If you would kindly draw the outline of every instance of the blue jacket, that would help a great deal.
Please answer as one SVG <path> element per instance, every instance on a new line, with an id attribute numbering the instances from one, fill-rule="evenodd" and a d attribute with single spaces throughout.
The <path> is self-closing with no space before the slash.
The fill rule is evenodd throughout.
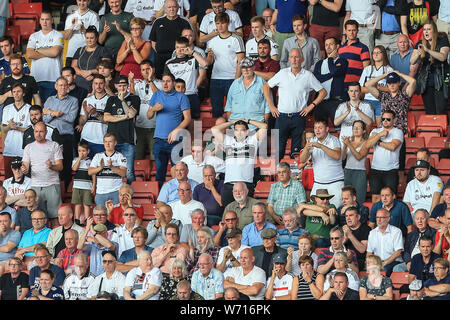
<path id="1" fill-rule="evenodd" d="M 314 76 L 322 83 L 328 80 L 333 78 L 331 85 L 330 97 L 344 97 L 345 93 L 344 81 L 348 65 L 347 60 L 339 57 L 334 63 L 332 58 L 329 58 L 318 61 L 315 65 L 314 70 Z M 325 61 L 328 61 L 329 73 L 327 74 L 321 74 L 322 63 Z"/>

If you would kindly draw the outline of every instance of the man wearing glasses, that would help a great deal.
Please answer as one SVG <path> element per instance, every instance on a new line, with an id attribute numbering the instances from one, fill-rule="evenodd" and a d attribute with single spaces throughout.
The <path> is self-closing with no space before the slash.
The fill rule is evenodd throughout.
<path id="1" fill-rule="evenodd" d="M 120 272 L 116 269 L 117 263 L 117 257 L 114 251 L 102 251 L 102 261 L 105 271 L 105 272 L 96 277 L 93 283 L 89 286 L 88 291 L 88 299 L 94 299 L 102 292 L 115 293 L 119 298 L 123 298 L 123 292 L 125 281 L 125 276 Z"/>
<path id="2" fill-rule="evenodd" d="M 106 201 L 105 205 L 108 211 L 109 217 L 109 221 L 116 225 L 120 225 L 125 223 L 124 216 L 125 209 L 132 208 L 136 214 L 136 222 L 139 226 L 141 224 L 144 213 L 144 209 L 141 205 L 133 204 L 132 201 L 132 196 L 134 191 L 130 185 L 125 184 L 120 187 L 119 192 L 119 204 L 115 206 L 112 200 Z"/>
<path id="3" fill-rule="evenodd" d="M 40 289 L 40 275 L 42 271 L 48 269 L 55 273 L 56 277 L 55 279 L 54 286 L 58 287 L 62 287 L 66 275 L 63 269 L 59 267 L 54 264 L 50 263 L 51 259 L 51 256 L 48 250 L 44 244 L 38 244 L 34 250 L 35 260 L 35 266 L 30 270 L 29 277 L 29 284 L 30 290 L 36 289 Z"/>
<path id="4" fill-rule="evenodd" d="M 396 113 L 391 110 L 385 110 L 382 114 L 381 120 L 383 125 L 379 128 L 373 129 L 366 144 L 368 148 L 373 147 L 374 149 L 370 175 L 369 179 L 370 191 L 372 194 L 372 202 L 378 202 L 380 199 L 380 192 L 383 187 L 388 186 L 392 189 L 394 194 L 397 194 L 397 190 L 399 179 L 398 173 L 399 167 L 399 158 L 401 145 L 404 140 L 404 135 L 403 131 L 393 126 L 396 120 Z"/>
<path id="5" fill-rule="evenodd" d="M 119 243 L 118 253 L 119 258 L 123 252 L 134 247 L 134 243 L 132 235 L 133 230 L 139 226 L 136 222 L 137 218 L 136 210 L 132 207 L 128 207 L 123 213 L 123 217 L 124 223 L 116 227 L 113 231 L 111 237 L 111 241 Z"/>
<path id="6" fill-rule="evenodd" d="M 229 231 L 228 230 L 235 228 L 237 228 L 239 221 L 239 219 L 236 213 L 237 212 L 231 211 L 233 210 L 229 210 L 224 213 L 223 217 L 223 221 L 220 221 L 218 225 L 220 227 L 219 228 L 214 237 L 214 244 L 220 247 L 225 247 L 229 245 L 228 236 Z"/>
<path id="7" fill-rule="evenodd" d="M 197 209 L 201 209 L 206 215 L 206 211 L 202 203 L 198 201 L 192 199 L 192 192 L 191 185 L 186 181 L 184 181 L 179 184 L 178 188 L 178 192 L 179 200 L 170 203 L 173 213 L 173 218 L 181 221 L 183 225 L 190 224 L 191 222 L 191 214 Z"/>
<path id="8" fill-rule="evenodd" d="M 431 279 L 427 280 L 424 284 L 425 288 L 425 294 L 430 297 L 434 300 L 450 300 L 450 284 L 449 265 L 449 261 L 442 258 L 434 260 L 434 275 Z"/>
<path id="9" fill-rule="evenodd" d="M 102 224 L 105 225 L 108 231 L 108 238 L 110 238 L 113 230 L 115 229 L 116 225 L 115 225 L 107 219 L 108 217 L 107 210 L 105 206 L 99 205 L 93 209 L 93 223 L 94 225 L 98 224 Z M 88 238 L 88 242 L 93 240 Z M 92 237 L 92 234 L 87 234 L 91 237 Z"/>
<path id="10" fill-rule="evenodd" d="M 388 277 L 390 276 L 395 266 L 403 261 L 401 256 L 404 249 L 402 234 L 401 229 L 389 224 L 390 218 L 389 211 L 383 208 L 378 210 L 376 214 L 376 219 L 377 227 L 369 233 L 366 256 L 368 256 L 373 254 L 379 256 L 382 260 L 382 266 Z"/>

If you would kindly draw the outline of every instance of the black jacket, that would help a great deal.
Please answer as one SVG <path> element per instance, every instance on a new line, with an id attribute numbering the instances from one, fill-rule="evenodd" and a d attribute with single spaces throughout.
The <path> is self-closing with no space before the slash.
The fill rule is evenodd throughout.
<path id="1" fill-rule="evenodd" d="M 404 247 L 403 258 L 405 262 L 406 263 L 410 262 L 412 258 L 411 254 L 420 236 L 420 232 L 416 229 L 408 234 L 406 237 L 405 243 Z M 434 242 L 436 230 L 432 228 L 428 225 L 424 233 L 424 235 L 425 235 L 431 238 L 434 246 Z"/>

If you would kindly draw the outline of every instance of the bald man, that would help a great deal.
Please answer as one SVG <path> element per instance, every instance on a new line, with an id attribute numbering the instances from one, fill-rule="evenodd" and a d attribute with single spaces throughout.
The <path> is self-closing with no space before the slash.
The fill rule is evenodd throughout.
<path id="1" fill-rule="evenodd" d="M 405 34 L 400 34 L 397 40 L 398 51 L 391 56 L 390 61 L 391 65 L 393 69 L 398 71 L 403 74 L 408 75 L 413 78 L 418 70 L 419 64 L 410 64 L 410 60 L 413 50 L 410 46 L 409 38 Z M 408 84 L 402 77 L 402 87 Z"/>

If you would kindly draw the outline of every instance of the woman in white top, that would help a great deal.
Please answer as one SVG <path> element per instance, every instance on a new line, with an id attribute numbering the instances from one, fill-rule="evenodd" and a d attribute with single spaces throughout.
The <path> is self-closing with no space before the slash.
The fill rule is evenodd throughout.
<path id="1" fill-rule="evenodd" d="M 357 191 L 357 201 L 360 205 L 365 201 L 367 184 L 366 165 L 366 158 L 369 148 L 365 146 L 368 136 L 368 132 L 366 124 L 360 120 L 354 121 L 352 126 L 353 134 L 351 137 L 343 137 L 342 160 L 347 159 L 347 161 L 344 170 L 344 185 L 353 185 Z"/>
<path id="2" fill-rule="evenodd" d="M 371 64 L 363 69 L 359 82 L 362 88 L 362 93 L 365 94 L 364 101 L 369 102 L 372 106 L 375 112 L 375 113 L 377 123 L 378 127 L 380 123 L 381 111 L 381 103 L 378 99 L 371 95 L 365 86 L 366 82 L 381 75 L 386 73 L 390 73 L 394 69 L 390 66 L 389 59 L 385 47 L 381 45 L 374 46 L 372 53 Z M 380 90 L 387 91 L 387 87 L 385 79 L 378 82 L 378 87 Z"/>

